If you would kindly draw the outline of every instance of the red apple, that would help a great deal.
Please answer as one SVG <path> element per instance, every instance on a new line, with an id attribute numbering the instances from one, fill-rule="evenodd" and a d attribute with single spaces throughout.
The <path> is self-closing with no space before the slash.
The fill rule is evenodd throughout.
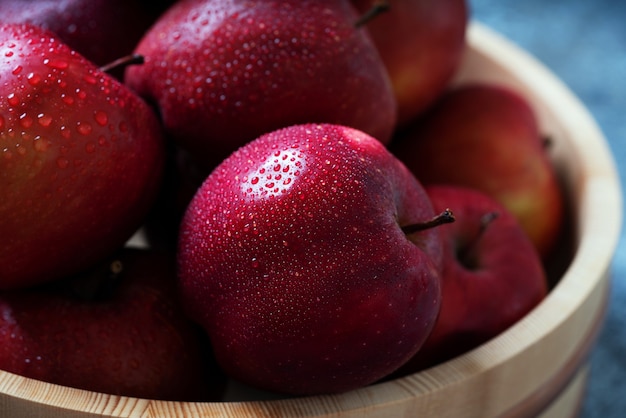
<path id="1" fill-rule="evenodd" d="M 187 209 L 181 228 L 179 251 L 179 277 L 183 300 L 191 316 L 208 331 L 219 363 L 230 376 L 249 385 L 273 391 L 295 394 L 343 392 L 371 383 L 394 371 L 417 351 L 429 333 L 439 310 L 440 239 L 437 228 L 417 231 L 437 218 L 421 185 L 378 140 L 362 132 L 344 126 L 307 124 L 288 127 L 262 136 L 231 155 L 206 179 Z"/>
<path id="2" fill-rule="evenodd" d="M 97 392 L 136 397 L 167 400 L 200 400 L 212 398 L 221 392 L 225 385 L 225 377 L 211 370 L 200 330 L 185 316 L 176 296 L 176 266 L 173 254 L 127 249 L 107 267 L 91 272 L 89 278 L 82 277 L 40 288 L 0 293 L 0 369 L 43 381 Z"/>
<path id="3" fill-rule="evenodd" d="M 505 208 L 493 199 L 480 191 L 456 186 L 428 186 L 427 190 L 435 210 L 449 207 L 453 209 L 456 221 L 452 224 L 440 226 L 444 244 L 444 260 L 442 274 L 442 298 L 440 314 L 433 330 L 421 349 L 399 372 L 404 374 L 414 372 L 450 359 L 480 345 L 499 334 L 519 320 L 538 304 L 547 294 L 547 280 L 540 257 L 515 217 Z"/>
<path id="4" fill-rule="evenodd" d="M 168 133 L 181 145 L 212 168 L 237 148 L 267 132 L 293 124 L 316 122 L 340 123 L 360 129 L 384 142 L 388 141 L 395 127 L 396 106 L 387 74 L 374 45 L 364 31 L 354 27 L 359 16 L 348 0 L 299 1 L 183 0 L 171 7 L 148 32 L 135 51 L 145 57 L 145 65 L 130 67 L 126 73 L 127 83 L 141 95 L 158 106 Z"/>
<path id="5" fill-rule="evenodd" d="M 0 169 L 0 289 L 23 287 L 73 274 L 106 256 L 124 243 L 142 222 L 157 191 L 163 164 L 163 144 L 161 126 L 152 109 L 127 88 L 72 50 L 51 33 L 34 26 L 6 24 L 0 27 Z"/>
<path id="6" fill-rule="evenodd" d="M 387 3 L 389 7 L 387 11 L 367 21 L 365 25 L 375 44 L 390 76 L 398 106 L 398 123 L 403 126 L 407 124 L 434 102 L 448 84 L 460 65 L 465 45 L 465 34 L 468 21 L 468 6 L 466 0 L 390 0 L 382 3 Z M 373 7 L 377 0 L 351 0 L 363 15 Z"/>
<path id="7" fill-rule="evenodd" d="M 392 146 L 392 150 L 424 184 L 443 183 L 464 186 L 478 189 L 495 198 L 514 214 L 544 259 L 552 251 L 562 226 L 563 210 L 563 199 L 558 178 L 533 110 L 527 100 L 517 92 L 507 87 L 490 84 L 473 84 L 455 88 L 448 92 Z"/>

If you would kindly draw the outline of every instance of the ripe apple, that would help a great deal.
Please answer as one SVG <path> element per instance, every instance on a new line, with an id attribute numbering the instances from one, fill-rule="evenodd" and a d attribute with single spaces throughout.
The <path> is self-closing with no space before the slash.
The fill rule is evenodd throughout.
<path id="1" fill-rule="evenodd" d="M 73 278 L 36 288 L 7 291 L 0 295 L 0 369 L 51 383 L 110 394 L 165 400 L 203 400 L 219 394 L 225 386 L 226 379 L 212 368 L 203 343 L 203 332 L 186 317 L 176 295 L 176 265 L 173 253 L 163 254 L 146 250 L 126 249 L 109 264 L 100 266 L 89 272 L 89 277 Z"/>
<path id="2" fill-rule="evenodd" d="M 130 90 L 72 50 L 51 33 L 30 25 L 6 24 L 0 27 L 0 173 L 0 288 L 4 289 L 27 286 L 73 274 L 106 256 L 125 242 L 139 226 L 157 191 L 163 164 L 163 143 L 161 126 L 153 110 Z"/>
<path id="3" fill-rule="evenodd" d="M 398 123 L 403 126 L 412 120 L 434 102 L 448 84 L 460 65 L 465 45 L 465 34 L 468 21 L 468 8 L 466 0 L 389 0 L 381 3 L 387 3 L 389 7 L 387 11 L 372 18 L 364 24 L 379 52 L 391 79 L 395 96 L 398 103 Z M 351 0 L 361 13 L 365 13 L 374 6 L 377 0 Z"/>
<path id="4" fill-rule="evenodd" d="M 263 134 L 292 124 L 316 122 L 339 123 L 360 129 L 385 142 L 389 140 L 395 127 L 396 107 L 388 76 L 374 45 L 364 31 L 354 26 L 359 16 L 348 0 L 323 0 L 315 2 L 290 1 L 184 0 L 171 7 L 148 32 L 134 51 L 145 57 L 145 65 L 127 68 L 126 83 L 159 108 L 168 135 L 212 168 L 239 147 Z"/>
<path id="5" fill-rule="evenodd" d="M 544 259 L 553 249 L 563 222 L 563 200 L 557 175 L 533 110 L 527 100 L 517 92 L 507 87 L 493 84 L 472 84 L 459 87 L 449 91 L 420 119 L 413 124 L 391 148 L 423 184 L 444 183 L 465 186 L 481 190 L 496 199 L 515 215 Z"/>
<path id="6" fill-rule="evenodd" d="M 0 5 L 0 20 L 5 23 L 29 23 L 54 32 L 60 39 L 82 55 L 98 65 L 104 65 L 131 53 L 144 33 L 169 4 L 156 1 L 149 3 L 142 0 L 15 0 L 1 0 Z"/>
<path id="7" fill-rule="evenodd" d="M 374 382 L 398 368 L 416 352 L 429 333 L 439 310 L 439 270 L 441 266 L 441 244 L 437 228 L 422 229 L 447 217 L 435 216 L 428 197 L 419 183 L 379 141 L 360 131 L 345 126 L 307 124 L 294 126 L 268 133 L 239 149 L 214 170 L 195 195 L 182 221 L 179 245 L 179 278 L 183 301 L 191 317 L 207 330 L 222 368 L 236 380 L 258 388 L 292 394 L 328 393 L 345 391 Z"/>
<path id="8" fill-rule="evenodd" d="M 456 220 L 453 224 L 440 226 L 443 237 L 444 259 L 441 282 L 442 290 L 441 308 L 435 327 L 419 352 L 399 370 L 400 374 L 411 373 L 447 360 L 478 346 L 499 334 L 523 317 L 543 299 L 547 292 L 547 280 L 540 257 L 515 217 L 504 207 L 492 198 L 482 192 L 464 187 L 435 185 L 425 187 L 435 209 L 453 208 Z"/>

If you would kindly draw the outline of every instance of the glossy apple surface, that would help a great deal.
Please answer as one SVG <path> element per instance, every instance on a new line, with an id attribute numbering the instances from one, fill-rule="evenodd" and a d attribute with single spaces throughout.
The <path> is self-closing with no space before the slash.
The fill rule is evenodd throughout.
<path id="1" fill-rule="evenodd" d="M 167 11 L 149 31 L 136 48 L 136 52 L 145 57 L 146 65 L 130 67 L 126 73 L 127 83 L 141 95 L 158 106 L 169 134 L 197 158 L 217 164 L 237 148 L 265 133 L 297 123 L 339 123 L 360 129 L 385 142 L 390 138 L 396 122 L 396 107 L 388 76 L 374 45 L 364 31 L 354 28 L 358 15 L 348 0 L 326 0 L 313 2 L 289 1 L 186 0 L 177 3 Z"/>
<path id="2" fill-rule="evenodd" d="M 104 265 L 89 273 L 90 277 L 59 282 L 52 286 L 3 293 L 0 297 L 0 368 L 24 376 L 66 386 L 104 393 L 152 399 L 171 400 L 203 400 L 222 392 L 226 380 L 218 373 L 212 374 L 200 331 L 185 315 L 176 296 L 176 265 L 174 256 L 151 251 L 126 249 L 111 261 L 112 268 Z"/>
<path id="3" fill-rule="evenodd" d="M 437 316 L 439 305 L 440 238 L 436 228 L 407 235 L 401 226 L 430 221 L 434 215 L 429 199 L 420 184 L 379 141 L 361 132 L 344 126 L 308 124 L 290 127 L 264 135 L 231 155 L 205 181 L 187 209 L 181 228 L 179 250 L 179 276 L 183 299 L 192 317 L 209 332 L 219 363 L 230 376 L 253 386 L 284 393 L 301 394 L 342 392 L 371 383 L 392 372 L 416 352 L 426 338 Z"/>
<path id="4" fill-rule="evenodd" d="M 432 332 L 419 352 L 400 370 L 404 373 L 414 372 L 450 359 L 478 346 L 499 334 L 519 320 L 544 299 L 547 293 L 547 281 L 541 258 L 514 216 L 504 207 L 492 198 L 479 191 L 457 186 L 427 186 L 427 191 L 435 209 L 451 208 L 455 215 L 455 223 L 440 226 L 444 243 L 444 258 L 442 274 L 442 299 L 440 313 Z"/>
<path id="5" fill-rule="evenodd" d="M 465 46 L 465 36 L 469 12 L 466 0 L 388 0 L 389 9 L 368 21 L 364 26 L 371 36 L 389 73 L 398 106 L 398 121 L 403 127 L 430 106 L 445 89 L 460 65 Z M 363 15 L 374 6 L 377 0 L 351 0 Z"/>
<path id="6" fill-rule="evenodd" d="M 149 106 L 124 86 L 73 51 L 52 34 L 32 26 L 7 24 L 0 27 L 0 204 L 0 288 L 23 287 L 76 273 L 121 246 L 140 225 L 156 193 L 163 165 L 163 143 L 160 124 Z"/>
<path id="7" fill-rule="evenodd" d="M 392 150 L 424 184 L 444 183 L 478 189 L 495 198 L 514 214 L 542 256 L 546 258 L 553 250 L 563 223 L 563 199 L 557 174 L 550 157 L 549 148 L 539 128 L 537 119 L 528 101 L 517 92 L 509 88 L 493 84 L 472 84 L 450 90 L 392 146 Z"/>

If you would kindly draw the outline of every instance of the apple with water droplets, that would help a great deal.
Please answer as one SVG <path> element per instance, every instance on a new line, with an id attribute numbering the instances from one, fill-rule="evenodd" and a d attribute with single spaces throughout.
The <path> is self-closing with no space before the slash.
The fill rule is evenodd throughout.
<path id="1" fill-rule="evenodd" d="M 124 75 L 127 84 L 159 108 L 167 134 L 211 169 L 239 147 L 265 133 L 297 123 L 338 123 L 363 130 L 383 142 L 390 140 L 396 121 L 396 106 L 388 76 L 374 45 L 363 28 L 355 27 L 359 15 L 348 0 L 304 1 L 182 0 L 167 10 L 138 44 L 135 52 L 145 57 L 145 65 L 129 67 Z"/>
<path id="2" fill-rule="evenodd" d="M 442 297 L 440 313 L 432 332 L 419 352 L 398 371 L 399 375 L 415 372 L 435 365 L 475 348 L 501 333 L 522 318 L 543 300 L 548 291 L 548 283 L 542 261 L 535 247 L 514 215 L 505 207 L 493 198 L 478 190 L 459 186 L 441 185 L 433 185 L 425 187 L 435 210 L 453 207 L 456 222 L 439 228 L 443 236 L 444 260 L 441 279 Z"/>
<path id="3" fill-rule="evenodd" d="M 190 316 L 208 331 L 219 363 L 232 378 L 263 389 L 290 394 L 315 394 L 347 391 L 377 381 L 399 367 L 420 348 L 436 320 L 440 303 L 441 239 L 436 225 L 454 219 L 449 212 L 435 213 L 421 183 L 376 139 L 354 128 L 329 124 L 304 124 L 277 130 L 262 136 L 236 151 L 210 174 L 189 204 L 181 226 L 178 257 L 181 296 Z"/>
<path id="4" fill-rule="evenodd" d="M 206 355 L 206 340 L 201 330 L 187 318 L 176 296 L 176 263 L 174 254 L 148 250 L 125 248 L 103 263 L 97 263 L 85 274 L 38 287 L 3 292 L 0 296 L 0 369 L 31 378 L 66 386 L 103 393 L 152 399 L 197 401 L 218 398 L 224 389 L 226 380 L 210 356 Z"/>
<path id="5" fill-rule="evenodd" d="M 51 33 L 32 25 L 6 24 L 0 26 L 0 197 L 0 289 L 28 286 L 77 273 L 120 247 L 139 227 L 153 200 L 159 185 L 164 157 L 162 129 L 154 111 L 141 99 L 123 85 L 67 46 Z"/>

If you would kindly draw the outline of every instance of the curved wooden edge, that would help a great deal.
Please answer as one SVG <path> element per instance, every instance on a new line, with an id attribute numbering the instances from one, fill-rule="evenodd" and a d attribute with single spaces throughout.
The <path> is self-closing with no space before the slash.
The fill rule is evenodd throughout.
<path id="1" fill-rule="evenodd" d="M 564 389 L 552 403 L 546 409 L 536 416 L 536 418 L 575 418 L 579 416 L 583 404 L 582 402 L 585 394 L 590 365 L 584 364 Z"/>
<path id="2" fill-rule="evenodd" d="M 593 329 L 595 314 L 605 303 L 602 297 L 608 281 L 607 274 L 621 228 L 621 197 L 615 168 L 610 153 L 599 129 L 584 107 L 560 81 L 529 55 L 492 31 L 474 22 L 468 31 L 468 41 L 474 52 L 467 59 L 467 71 L 461 73 L 457 82 L 467 82 L 481 73 L 470 67 L 474 61 L 487 60 L 497 69 L 484 77 L 514 84 L 521 89 L 539 109 L 543 126 L 572 142 L 557 143 L 557 160 L 563 163 L 576 211 L 578 246 L 573 262 L 561 281 L 544 302 L 512 328 L 470 353 L 421 373 L 339 395 L 257 402 L 181 403 L 146 400 L 100 394 L 48 384 L 0 371 L 0 415 L 18 418 L 36 416 L 80 418 L 97 417 L 176 417 L 329 416 L 341 413 L 342 417 L 387 416 L 391 413 L 411 415 L 418 409 L 423 416 L 444 417 L 448 410 L 464 411 L 463 416 L 497 416 L 507 411 L 511 403 L 519 404 L 543 384 L 550 385 L 549 377 L 559 373 L 571 358 L 580 352 L 581 330 Z M 544 370 L 530 370 L 527 376 L 510 376 L 536 361 Z M 505 384 L 512 380 L 523 380 L 523 388 L 514 394 Z M 573 343 L 573 347 L 563 347 L 563 340 Z M 467 387 L 484 390 L 467 393 Z"/>
<path id="3" fill-rule="evenodd" d="M 584 335 L 582 339 L 582 344 L 565 363 L 560 371 L 535 390 L 535 392 L 526 398 L 520 403 L 512 407 L 499 417 L 504 418 L 529 417 L 538 416 L 549 408 L 567 389 L 577 377 L 582 369 L 586 368 L 588 358 L 598 338 L 608 310 L 609 286 L 607 286 L 604 292 L 601 304 L 601 309 L 598 311 L 591 327 Z"/>

